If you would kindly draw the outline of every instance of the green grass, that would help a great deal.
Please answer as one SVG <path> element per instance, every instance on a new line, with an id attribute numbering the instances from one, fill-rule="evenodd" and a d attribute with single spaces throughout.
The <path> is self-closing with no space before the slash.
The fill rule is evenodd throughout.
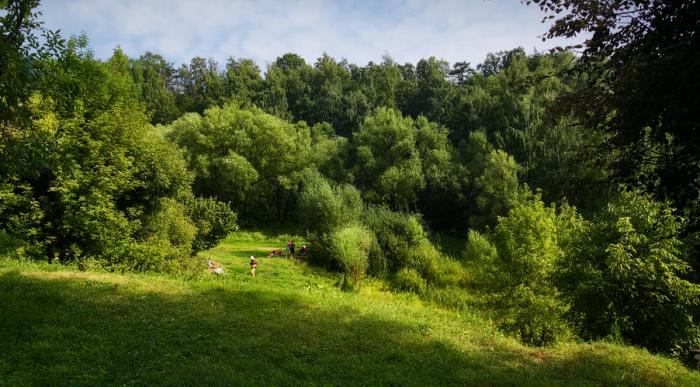
<path id="1" fill-rule="evenodd" d="M 357 292 L 342 292 L 335 286 L 338 276 L 283 258 L 264 258 L 271 247 L 283 247 L 289 236 L 240 231 L 217 247 L 201 255 L 204 274 L 204 257 L 210 256 L 225 268 L 225 276 L 203 275 L 192 280 L 152 274 L 118 274 L 80 271 L 54 265 L 0 260 L 0 384 L 11 385 L 336 385 L 340 384 L 389 385 L 700 385 L 700 373 L 687 370 L 676 362 L 637 349 L 608 344 L 564 344 L 542 350 L 525 347 L 497 332 L 491 323 L 467 311 L 455 312 L 428 305 L 412 295 L 388 292 L 380 282 L 369 281 Z M 250 277 L 247 256 L 261 257 L 257 278 Z"/>

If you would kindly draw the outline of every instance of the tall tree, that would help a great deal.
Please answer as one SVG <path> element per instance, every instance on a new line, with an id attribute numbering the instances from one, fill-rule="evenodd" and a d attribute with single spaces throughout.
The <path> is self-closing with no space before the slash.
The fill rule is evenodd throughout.
<path id="1" fill-rule="evenodd" d="M 202 113 L 206 108 L 219 105 L 223 102 L 224 92 L 224 77 L 219 73 L 217 62 L 212 59 L 207 59 L 200 57 L 194 57 L 188 65 L 183 64 L 178 71 L 175 80 L 175 89 L 177 93 L 177 100 L 179 108 L 183 111 Z"/>
<path id="2" fill-rule="evenodd" d="M 225 93 L 227 97 L 235 99 L 242 103 L 249 103 L 257 104 L 259 99 L 259 94 L 263 88 L 263 80 L 260 69 L 252 59 L 237 59 L 230 57 L 226 65 L 225 78 Z"/>
<path id="3" fill-rule="evenodd" d="M 166 61 L 162 56 L 150 52 L 146 52 L 137 59 L 130 62 L 131 72 L 135 83 L 140 86 L 141 92 L 141 100 L 145 103 L 153 124 L 166 124 L 178 117 L 181 113 L 176 104 L 175 95 L 173 88 L 175 74 L 175 70 L 172 64 Z"/>
<path id="4" fill-rule="evenodd" d="M 700 120 L 697 113 L 700 109 L 700 101 L 696 96 L 700 83 L 700 74 L 697 70 L 700 65 L 700 3 L 696 0 L 533 0 L 525 3 L 533 3 L 549 14 L 544 20 L 555 19 L 544 38 L 587 36 L 582 44 L 571 47 L 582 51 L 578 69 L 588 74 L 587 88 L 560 100 L 563 107 L 576 111 L 581 119 L 591 127 L 597 128 L 609 135 L 605 145 L 616 152 L 616 172 L 620 180 L 631 183 L 641 182 L 663 199 L 670 199 L 680 208 L 696 208 L 691 216 L 696 219 L 700 192 Z"/>

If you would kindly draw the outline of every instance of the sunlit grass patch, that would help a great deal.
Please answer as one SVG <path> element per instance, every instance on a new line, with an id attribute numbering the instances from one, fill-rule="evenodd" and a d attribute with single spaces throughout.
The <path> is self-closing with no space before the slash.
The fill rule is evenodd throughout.
<path id="1" fill-rule="evenodd" d="M 354 292 L 341 291 L 336 285 L 339 276 L 283 257 L 262 258 L 257 277 L 251 277 L 247 265 L 247 255 L 272 240 L 287 242 L 284 238 L 267 237 L 243 241 L 234 234 L 220 246 L 205 253 L 226 267 L 224 276 L 204 275 L 190 280 L 157 274 L 124 274 L 81 272 L 72 267 L 0 260 L 0 382 L 7 385 L 66 384 L 119 385 L 129 384 L 300 385 L 374 384 L 378 385 L 698 385 L 700 376 L 671 361 L 640 350 L 606 343 L 588 344 L 567 343 L 545 348 L 528 348 L 498 332 L 491 321 L 468 309 L 457 311 L 438 306 L 411 293 L 396 293 L 380 280 L 368 279 Z"/>

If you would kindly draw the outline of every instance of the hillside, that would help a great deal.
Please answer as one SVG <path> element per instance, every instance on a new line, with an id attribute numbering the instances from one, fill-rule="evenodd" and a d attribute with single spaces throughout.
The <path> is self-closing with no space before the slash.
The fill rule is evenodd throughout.
<path id="1" fill-rule="evenodd" d="M 676 362 L 637 349 L 608 344 L 565 344 L 543 349 L 527 348 L 497 332 L 491 324 L 474 314 L 451 312 L 424 303 L 412 295 L 391 293 L 378 282 L 369 282 L 357 293 L 341 292 L 335 285 L 337 276 L 282 258 L 265 258 L 263 254 L 275 246 L 282 247 L 287 236 L 242 231 L 200 257 L 211 257 L 226 269 L 224 277 L 205 275 L 195 278 L 176 278 L 163 275 L 84 272 L 63 266 L 0 260 L 0 384 L 11 385 L 119 385 L 188 384 L 201 385 L 282 384 L 327 385 L 331 384 L 404 385 L 700 385 L 700 372 L 689 371 Z M 251 253 L 262 258 L 257 277 L 250 277 L 246 262 Z"/>

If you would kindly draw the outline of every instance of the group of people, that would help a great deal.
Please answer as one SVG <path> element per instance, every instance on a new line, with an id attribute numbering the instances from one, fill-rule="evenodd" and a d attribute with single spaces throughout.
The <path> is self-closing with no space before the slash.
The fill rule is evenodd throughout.
<path id="1" fill-rule="evenodd" d="M 295 252 L 296 246 L 294 240 L 288 240 L 287 245 L 287 255 L 290 257 L 295 257 Z M 267 253 L 267 257 L 273 257 L 282 256 L 282 249 L 273 249 L 273 251 L 268 254 Z M 305 256 L 308 252 L 308 247 L 304 244 L 298 252 L 299 256 Z"/>
<path id="2" fill-rule="evenodd" d="M 218 275 L 223 275 L 223 269 L 215 262 L 210 258 L 207 261 L 208 269 L 210 273 Z M 259 264 L 258 260 L 254 256 L 250 256 L 249 263 L 252 277 L 255 277 L 257 268 Z M 293 258 L 295 253 L 295 244 L 293 240 L 288 240 L 287 245 L 287 249 L 289 256 Z M 281 249 L 275 249 L 267 255 L 267 257 L 282 256 L 282 252 Z M 305 256 L 308 252 L 308 247 L 304 244 L 299 251 L 299 256 Z"/>
<path id="3" fill-rule="evenodd" d="M 294 257 L 295 251 L 295 243 L 293 240 L 289 240 L 287 244 L 287 248 L 290 257 Z M 308 247 L 304 244 L 299 251 L 299 256 L 305 256 L 308 252 Z"/>

